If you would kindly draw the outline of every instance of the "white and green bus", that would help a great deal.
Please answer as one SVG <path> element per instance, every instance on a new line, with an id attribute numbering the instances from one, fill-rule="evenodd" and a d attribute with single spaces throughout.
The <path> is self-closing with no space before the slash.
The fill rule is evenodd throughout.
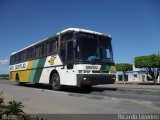
<path id="1" fill-rule="evenodd" d="M 115 64 L 113 60 L 113 53 L 111 41 L 111 36 L 109 35 L 98 32 L 83 29 L 75 28 L 68 28 L 52 36 L 40 41 L 25 48 L 19 51 L 12 53 L 10 59 L 10 67 L 9 65 L 10 73 L 10 79 L 14 80 L 20 85 L 27 83 L 37 83 L 50 84 L 54 90 L 60 90 L 63 85 L 75 86 L 90 87 L 93 85 L 104 84 L 114 84 L 116 76 L 115 75 Z"/>

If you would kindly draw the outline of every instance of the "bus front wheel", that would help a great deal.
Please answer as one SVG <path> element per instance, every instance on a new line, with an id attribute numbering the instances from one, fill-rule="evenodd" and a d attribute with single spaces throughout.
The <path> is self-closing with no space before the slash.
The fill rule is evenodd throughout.
<path id="1" fill-rule="evenodd" d="M 57 91 L 61 89 L 60 80 L 59 74 L 58 73 L 54 73 L 51 77 L 51 85 L 53 90 Z"/>

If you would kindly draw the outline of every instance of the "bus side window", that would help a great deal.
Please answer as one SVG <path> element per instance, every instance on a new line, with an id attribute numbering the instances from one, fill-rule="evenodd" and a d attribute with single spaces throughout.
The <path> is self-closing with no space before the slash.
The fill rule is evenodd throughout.
<path id="1" fill-rule="evenodd" d="M 31 48 L 31 58 L 34 58 L 35 55 L 34 48 Z"/>
<path id="2" fill-rule="evenodd" d="M 40 45 L 40 57 L 44 57 L 44 43 Z"/>
<path id="3" fill-rule="evenodd" d="M 25 61 L 25 52 L 27 51 L 23 51 L 22 54 L 22 61 Z"/>
<path id="4" fill-rule="evenodd" d="M 27 51 L 27 55 L 26 58 L 28 61 L 29 57 L 30 52 L 29 54 L 30 50 L 29 48 Z"/>
<path id="5" fill-rule="evenodd" d="M 14 55 L 12 55 L 10 60 L 10 64 L 13 64 L 14 62 Z"/>
<path id="6" fill-rule="evenodd" d="M 29 59 L 33 58 L 34 54 L 34 50 L 35 49 L 31 48 L 27 50 L 27 59 Z"/>
<path id="7" fill-rule="evenodd" d="M 15 56 L 13 54 L 12 58 L 12 62 L 11 60 L 12 64 L 15 63 L 14 59 L 15 61 Z"/>
<path id="8" fill-rule="evenodd" d="M 24 61 L 24 51 L 22 51 L 21 54 L 21 61 Z"/>
<path id="9" fill-rule="evenodd" d="M 54 49 L 54 52 L 55 54 L 58 53 L 58 41 L 57 39 L 54 43 L 54 47 L 53 45 Z"/>
<path id="10" fill-rule="evenodd" d="M 55 41 L 51 40 L 51 41 L 46 42 L 46 54 L 49 55 L 50 55 L 54 54 L 55 50 L 54 52 L 55 48 L 55 43 L 56 45 Z"/>
<path id="11" fill-rule="evenodd" d="M 35 58 L 39 58 L 40 54 L 39 56 L 40 51 L 40 47 L 38 46 L 36 46 L 35 49 Z"/>
<path id="12" fill-rule="evenodd" d="M 16 64 L 18 61 L 18 54 L 16 54 Z"/>
<path id="13" fill-rule="evenodd" d="M 29 50 L 30 49 L 26 50 L 26 60 L 30 59 L 29 58 Z"/>
<path id="14" fill-rule="evenodd" d="M 49 53 L 49 42 L 47 41 L 45 45 L 46 46 L 45 49 L 45 54 L 48 55 Z"/>
<path id="15" fill-rule="evenodd" d="M 53 54 L 53 52 L 54 48 L 53 50 L 54 44 L 53 46 L 54 42 L 53 40 L 49 42 L 49 54 Z"/>
<path id="16" fill-rule="evenodd" d="M 26 59 L 27 53 L 27 51 L 25 49 L 24 54 L 24 61 L 26 61 L 27 57 Z"/>
<path id="17" fill-rule="evenodd" d="M 22 61 L 21 60 L 21 57 L 22 53 L 19 53 L 18 56 L 18 62 Z"/>
<path id="18" fill-rule="evenodd" d="M 12 64 L 12 59 L 13 59 L 11 55 L 10 57 L 10 64 Z"/>
<path id="19" fill-rule="evenodd" d="M 14 56 L 14 63 L 16 63 L 16 53 Z"/>

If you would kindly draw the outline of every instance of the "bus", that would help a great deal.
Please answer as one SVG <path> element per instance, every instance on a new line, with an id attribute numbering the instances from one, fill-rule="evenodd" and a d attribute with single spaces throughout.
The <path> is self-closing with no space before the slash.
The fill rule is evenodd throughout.
<path id="1" fill-rule="evenodd" d="M 26 83 L 33 83 L 33 84 L 37 83 L 48 84 L 52 86 L 52 89 L 56 91 L 61 89 L 63 85 L 73 86 L 77 86 L 87 88 L 89 88 L 94 85 L 105 84 L 113 84 L 116 78 L 115 73 L 115 64 L 113 58 L 113 51 L 111 41 L 111 36 L 106 34 L 89 30 L 77 28 L 69 28 L 51 36 L 18 51 L 11 54 L 10 59 L 9 72 L 10 79 L 16 81 L 17 85 L 22 85 Z"/>

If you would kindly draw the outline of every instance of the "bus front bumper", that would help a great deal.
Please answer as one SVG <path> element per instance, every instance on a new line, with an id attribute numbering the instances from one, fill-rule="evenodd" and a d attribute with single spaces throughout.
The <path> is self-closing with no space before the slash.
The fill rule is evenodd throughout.
<path id="1" fill-rule="evenodd" d="M 116 77 L 116 75 L 114 74 L 77 74 L 77 85 L 79 86 L 88 85 L 92 85 L 107 84 L 111 84 L 115 83 Z"/>

